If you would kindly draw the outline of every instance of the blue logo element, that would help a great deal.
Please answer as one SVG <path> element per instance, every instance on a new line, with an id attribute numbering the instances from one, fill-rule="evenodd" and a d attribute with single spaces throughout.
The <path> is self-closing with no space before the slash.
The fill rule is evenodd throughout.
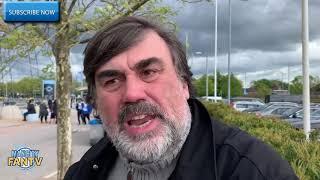
<path id="1" fill-rule="evenodd" d="M 59 2 L 55 1 L 35 1 L 31 2 L 11 1 L 4 1 L 3 11 L 4 21 L 7 22 L 55 22 L 59 21 L 60 16 L 59 13 Z"/>
<path id="2" fill-rule="evenodd" d="M 8 166 L 15 166 L 19 167 L 24 170 L 27 170 L 32 168 L 33 167 L 37 166 L 41 166 L 43 158 L 39 156 L 39 150 L 33 150 L 27 147 L 24 147 L 14 150 L 11 151 L 11 157 L 8 157 Z"/>

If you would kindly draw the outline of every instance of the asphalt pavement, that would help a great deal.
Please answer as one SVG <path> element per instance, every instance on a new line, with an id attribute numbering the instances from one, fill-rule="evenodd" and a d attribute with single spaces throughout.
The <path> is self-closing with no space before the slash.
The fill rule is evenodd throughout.
<path id="1" fill-rule="evenodd" d="M 56 179 L 57 169 L 57 128 L 56 124 L 48 124 L 37 122 L 22 122 L 20 118 L 16 119 L 0 119 L 0 179 L 11 180 L 45 180 L 47 179 L 51 180 Z M 78 125 L 76 118 L 76 114 L 75 110 L 72 110 L 71 118 L 72 120 L 72 161 L 74 162 L 78 161 L 87 150 L 91 147 L 89 143 L 89 125 Z M 39 150 L 38 157 L 43 157 L 42 161 L 40 166 L 36 166 L 26 169 L 16 166 L 8 166 L 9 159 L 12 155 L 12 150 L 17 150 L 22 148 L 28 148 L 32 150 Z"/>

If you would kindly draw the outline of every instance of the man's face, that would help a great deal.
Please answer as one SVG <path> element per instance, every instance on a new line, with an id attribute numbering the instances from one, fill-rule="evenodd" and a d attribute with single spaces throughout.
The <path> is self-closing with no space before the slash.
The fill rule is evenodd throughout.
<path id="1" fill-rule="evenodd" d="M 162 157 L 166 152 L 180 141 L 188 134 L 191 121 L 191 116 L 187 101 L 189 97 L 189 93 L 187 84 L 179 78 L 175 70 L 169 49 L 164 41 L 154 31 L 148 31 L 141 41 L 126 51 L 114 57 L 98 69 L 95 74 L 96 94 L 96 103 L 99 113 L 104 121 L 104 125 L 108 135 L 120 153 L 122 155 L 131 160 L 142 162 L 152 162 Z"/>

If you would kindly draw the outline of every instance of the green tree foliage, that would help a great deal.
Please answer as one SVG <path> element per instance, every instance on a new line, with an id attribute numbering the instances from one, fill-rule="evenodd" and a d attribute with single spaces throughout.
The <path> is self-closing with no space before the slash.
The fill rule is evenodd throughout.
<path id="1" fill-rule="evenodd" d="M 37 93 L 41 92 L 42 80 L 40 78 L 26 77 L 20 80 L 15 83 L 16 89 L 14 90 L 20 94 L 22 94 L 28 96 L 33 96 L 35 93 L 36 91 Z"/>
<path id="2" fill-rule="evenodd" d="M 297 76 L 291 81 L 290 88 L 290 93 L 293 94 L 297 95 L 301 95 L 303 91 L 303 76 L 299 75 L 301 76 Z M 310 75 L 310 88 L 312 93 L 315 93 L 320 92 L 320 88 L 319 90 L 320 84 L 320 79 L 319 77 Z"/>
<path id="3" fill-rule="evenodd" d="M 230 82 L 231 86 L 230 91 L 231 98 L 232 97 L 242 96 L 243 94 L 243 86 L 241 81 L 232 74 L 231 73 Z M 228 75 L 221 75 L 219 72 L 218 77 L 218 85 L 219 83 L 218 90 L 218 94 L 224 98 L 228 97 Z"/>
<path id="4" fill-rule="evenodd" d="M 54 80 L 55 78 L 55 68 L 53 63 L 49 64 L 48 64 L 41 70 L 40 79 L 45 80 Z"/>
<path id="5" fill-rule="evenodd" d="M 33 97 L 33 96 L 41 94 L 42 86 L 42 81 L 40 78 L 34 77 L 24 77 L 24 78 L 18 81 L 11 82 L 5 83 L 0 83 L 1 95 L 1 96 L 5 96 L 5 91 L 7 91 L 9 97 L 10 96 L 17 96 L 17 95 L 25 97 Z"/>
<path id="6" fill-rule="evenodd" d="M 197 96 L 201 97 L 202 96 L 206 96 L 206 77 L 204 74 L 202 77 L 197 80 L 195 80 L 195 83 L 194 83 L 197 95 Z M 212 96 L 214 93 L 214 78 L 213 76 L 209 76 L 208 79 L 208 92 L 209 96 Z"/>
<path id="7" fill-rule="evenodd" d="M 265 98 L 265 96 L 270 95 L 272 91 L 272 84 L 270 80 L 264 79 L 260 79 L 262 80 L 258 80 L 253 82 L 253 86 L 255 89 L 257 93 L 257 96 L 260 98 Z"/>
<path id="8" fill-rule="evenodd" d="M 303 82 L 302 84 L 303 78 L 302 76 L 297 76 L 291 81 L 290 88 L 290 94 L 296 95 L 300 95 L 302 94 L 303 86 Z"/>
<path id="9" fill-rule="evenodd" d="M 220 96 L 224 97 L 224 98 L 228 96 L 228 75 L 220 75 L 222 74 L 218 72 L 217 75 L 217 95 Z M 243 87 L 241 81 L 238 79 L 232 74 L 231 77 L 231 96 L 235 97 L 238 96 L 242 96 L 243 94 Z M 193 81 L 195 86 L 196 92 L 198 97 L 205 96 L 206 94 L 206 77 L 204 74 L 202 77 L 198 79 Z M 213 96 L 214 94 L 214 76 L 210 75 L 208 79 L 208 82 L 209 96 Z"/>

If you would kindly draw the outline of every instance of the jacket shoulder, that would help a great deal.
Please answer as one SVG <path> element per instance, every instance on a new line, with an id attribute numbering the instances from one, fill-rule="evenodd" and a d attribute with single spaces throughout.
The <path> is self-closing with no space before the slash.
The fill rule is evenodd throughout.
<path id="1" fill-rule="evenodd" d="M 292 169 L 288 162 L 281 157 L 271 146 L 237 128 L 230 127 L 214 120 L 213 126 L 215 130 L 216 128 L 215 136 L 218 137 L 216 142 L 217 146 L 217 152 L 218 162 L 222 166 L 227 168 L 228 171 L 222 170 L 223 174 L 228 174 L 229 177 L 234 177 L 230 179 L 232 179 L 236 177 L 240 179 L 298 179 Z"/>
<path id="2" fill-rule="evenodd" d="M 70 166 L 66 173 L 64 177 L 64 180 L 73 180 L 71 179 L 75 176 L 74 175 L 79 168 L 80 164 L 79 160 L 78 162 L 77 162 Z"/>
<path id="3" fill-rule="evenodd" d="M 77 180 L 88 179 L 100 179 L 100 176 L 102 176 L 106 175 L 112 166 L 118 154 L 117 153 L 111 142 L 105 137 L 87 151 L 79 161 L 70 166 L 64 178 L 65 180 L 69 180 L 73 179 Z"/>

